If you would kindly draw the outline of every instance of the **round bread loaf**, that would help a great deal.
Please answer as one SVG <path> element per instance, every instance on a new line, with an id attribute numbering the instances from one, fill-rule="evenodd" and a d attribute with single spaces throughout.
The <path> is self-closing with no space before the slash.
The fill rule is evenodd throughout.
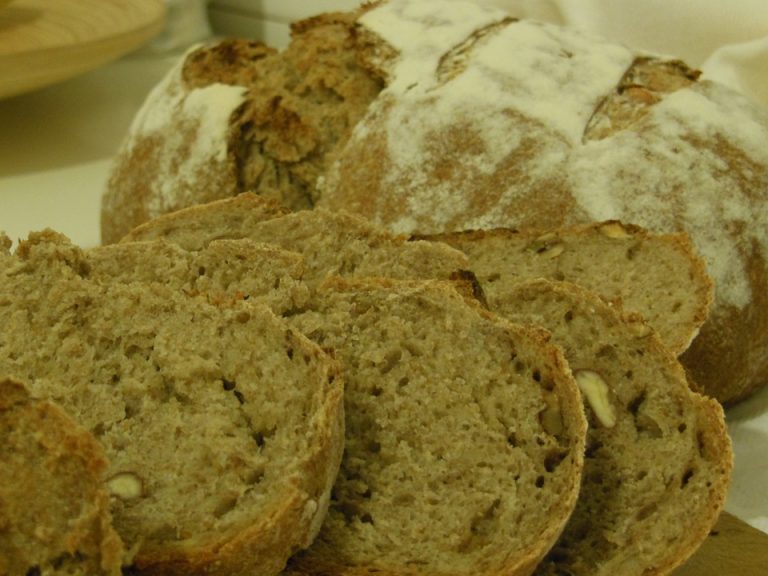
<path id="1" fill-rule="evenodd" d="M 354 12 L 317 17 L 295 24 L 292 43 L 283 54 L 246 41 L 231 41 L 193 51 L 150 96 L 118 155 L 103 204 L 102 235 L 105 242 L 116 241 L 132 227 L 160 213 L 250 189 L 277 199 L 293 209 L 314 205 L 357 212 L 396 232 L 428 233 L 496 227 L 545 227 L 617 219 L 659 232 L 688 231 L 717 286 L 712 315 L 682 360 L 698 384 L 725 403 L 742 399 L 765 383 L 768 366 L 768 115 L 734 92 L 704 79 L 679 61 L 650 56 L 569 30 L 511 18 L 505 12 L 458 0 L 391 0 L 370 4 Z"/>
<path id="2" fill-rule="evenodd" d="M 9 576 L 86 574 L 90 575 L 120 576 L 124 552 L 122 542 L 112 526 L 105 480 L 107 461 L 100 445 L 88 431 L 77 425 L 69 415 L 52 403 L 32 398 L 24 385 L 11 379 L 0 379 L 0 574 Z"/>
<path id="3" fill-rule="evenodd" d="M 292 553 L 312 542 L 324 517 L 343 448 L 343 386 L 336 362 L 310 341 L 287 326 L 265 306 L 233 298 L 189 297 L 181 290 L 150 281 L 90 280 L 92 262 L 59 234 L 35 233 L 12 254 L 5 252 L 0 273 L 0 373 L 13 374 L 28 382 L 32 394 L 54 400 L 97 439 L 110 462 L 106 472 L 115 529 L 130 550 L 136 550 L 133 566 L 143 574 L 238 574 L 275 576 Z M 175 266 L 183 271 L 188 261 L 184 256 Z"/>

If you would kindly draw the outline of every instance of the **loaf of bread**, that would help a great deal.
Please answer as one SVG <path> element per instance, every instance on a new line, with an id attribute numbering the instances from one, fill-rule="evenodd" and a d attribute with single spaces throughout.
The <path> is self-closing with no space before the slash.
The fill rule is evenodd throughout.
<path id="1" fill-rule="evenodd" d="M 24 385 L 9 378 L 0 378 L 0 574 L 10 576 L 86 574 L 96 576 L 120 576 L 124 555 L 123 543 L 112 527 L 105 478 L 107 461 L 100 445 L 88 431 L 79 426 L 61 409 L 48 401 L 33 399 Z"/>
<path id="2" fill-rule="evenodd" d="M 331 279 L 320 285 L 308 310 L 291 318 L 294 325 L 323 346 L 334 347 L 345 368 L 346 449 L 328 516 L 314 545 L 290 562 L 288 574 L 325 575 L 364 574 L 528 575 L 559 535 L 575 504 L 583 461 L 585 421 L 578 391 L 560 352 L 542 331 L 512 325 L 466 302 L 448 282 Z"/>
<path id="3" fill-rule="evenodd" d="M 663 345 L 655 333 L 639 316 L 623 314 L 594 294 L 572 284 L 539 279 L 520 282 L 492 301 L 492 310 L 518 323 L 540 325 L 551 331 L 554 342 L 560 344 L 580 386 L 588 414 L 589 426 L 584 474 L 578 504 L 560 540 L 537 570 L 536 575 L 607 576 L 644 576 L 668 574 L 689 557 L 707 537 L 724 504 L 732 466 L 732 454 L 721 405 L 690 390 L 683 367 Z"/>
<path id="4" fill-rule="evenodd" d="M 21 243 L 14 254 L 5 251 L 0 272 L 0 372 L 28 381 L 31 394 L 54 400 L 97 439 L 109 461 L 106 473 L 115 528 L 129 550 L 137 549 L 132 568 L 143 574 L 277 575 L 290 555 L 312 541 L 325 515 L 343 447 L 343 387 L 337 363 L 313 343 L 278 319 L 267 307 L 236 296 L 225 298 L 192 297 L 177 288 L 154 282 L 109 282 L 89 278 L 93 266 L 83 252 L 53 232 L 42 232 Z"/>
<path id="5" fill-rule="evenodd" d="M 464 252 L 469 258 L 469 265 L 479 281 L 488 304 L 493 309 L 522 279 L 543 278 L 574 283 L 590 290 L 628 311 L 639 313 L 656 330 L 664 344 L 677 356 L 685 351 L 707 318 L 713 297 L 713 284 L 706 272 L 705 263 L 695 251 L 687 234 L 653 234 L 639 227 L 614 221 L 575 226 L 549 230 L 524 230 L 500 229 L 439 234 L 425 237 L 446 243 Z"/>
<path id="6" fill-rule="evenodd" d="M 688 231 L 717 286 L 712 315 L 682 360 L 698 383 L 725 403 L 740 400 L 765 383 L 768 370 L 768 279 L 766 257 L 768 250 L 768 115 L 734 92 L 706 80 L 679 61 L 644 54 L 566 29 L 510 18 L 507 13 L 474 3 L 445 0 L 392 0 L 365 5 L 356 11 L 313 18 L 294 24 L 292 44 L 281 54 L 249 41 L 228 41 L 192 51 L 148 99 L 117 158 L 103 203 L 103 240 L 113 243 L 139 223 L 167 211 L 252 189 L 294 209 L 311 206 L 355 211 L 398 233 L 436 233 L 466 229 L 547 227 L 616 219 L 663 233 Z"/>
<path id="7" fill-rule="evenodd" d="M 408 241 L 403 237 L 395 236 L 359 217 L 345 213 L 316 210 L 274 215 L 268 208 L 270 202 L 250 193 L 245 193 L 236 197 L 180 210 L 154 219 L 132 230 L 122 241 L 163 240 L 174 243 L 187 250 L 200 250 L 213 240 L 247 238 L 257 242 L 266 242 L 303 255 L 306 268 L 301 279 L 313 286 L 329 275 L 353 276 L 385 276 L 393 278 L 448 279 L 455 271 L 468 268 L 468 261 L 465 253 L 438 242 Z"/>

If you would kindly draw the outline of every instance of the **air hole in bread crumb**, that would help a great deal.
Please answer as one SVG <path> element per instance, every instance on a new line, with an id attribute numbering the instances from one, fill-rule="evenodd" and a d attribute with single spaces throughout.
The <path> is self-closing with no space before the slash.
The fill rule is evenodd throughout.
<path id="1" fill-rule="evenodd" d="M 236 382 L 227 380 L 226 379 L 222 379 L 222 383 L 224 391 L 233 391 L 236 387 Z"/>
<path id="2" fill-rule="evenodd" d="M 237 390 L 234 390 L 233 392 L 235 396 L 238 400 L 241 405 L 245 404 L 245 398 L 243 394 Z"/>
<path id="3" fill-rule="evenodd" d="M 658 507 L 656 503 L 650 503 L 639 510 L 636 516 L 636 521 L 641 521 L 649 517 L 655 513 Z"/>
<path id="4" fill-rule="evenodd" d="M 633 416 L 637 416 L 638 413 L 642 405 L 646 399 L 646 394 L 644 390 L 627 405 L 627 409 Z"/>
<path id="5" fill-rule="evenodd" d="M 616 353 L 614 345 L 607 344 L 599 348 L 595 355 L 599 358 L 612 359 L 616 359 Z"/>
<path id="6" fill-rule="evenodd" d="M 558 450 L 554 450 L 546 455 L 544 462 L 545 470 L 551 473 L 555 471 L 557 467 L 561 464 L 568 454 L 568 452 Z"/>
<path id="7" fill-rule="evenodd" d="M 374 522 L 372 516 L 368 513 L 364 513 L 360 518 L 361 523 L 372 524 L 373 526 Z"/>
<path id="8" fill-rule="evenodd" d="M 680 309 L 682 306 L 682 302 L 678 301 L 676 301 L 672 307 L 672 311 L 673 313 L 677 313 Z"/>
<path id="9" fill-rule="evenodd" d="M 687 426 L 686 423 L 681 423 L 678 427 L 678 431 L 681 433 L 683 433 L 687 430 Z"/>
<path id="10" fill-rule="evenodd" d="M 499 273 L 491 273 L 485 280 L 490 283 L 500 280 L 501 276 Z"/>
<path id="11" fill-rule="evenodd" d="M 238 499 L 235 495 L 234 497 L 229 497 L 221 501 L 214 509 L 213 513 L 216 518 L 220 518 L 235 509 Z"/>
<path id="12" fill-rule="evenodd" d="M 380 452 L 381 450 L 381 445 L 378 441 L 373 441 L 368 444 L 368 451 L 371 453 L 376 454 Z"/>
<path id="13" fill-rule="evenodd" d="M 516 374 L 521 375 L 525 372 L 525 364 L 521 361 L 519 360 L 515 362 L 514 367 Z"/>
<path id="14" fill-rule="evenodd" d="M 286 351 L 286 353 L 289 359 L 293 359 L 294 353 L 294 349 L 289 347 Z"/>
<path id="15" fill-rule="evenodd" d="M 569 323 L 573 320 L 574 316 L 574 314 L 572 310 L 568 310 L 564 315 L 563 317 L 565 322 Z"/>
<path id="16" fill-rule="evenodd" d="M 541 382 L 541 374 L 539 370 L 534 370 L 532 373 L 532 377 L 534 381 L 539 382 Z"/>
<path id="17" fill-rule="evenodd" d="M 594 440 L 589 442 L 587 447 L 585 451 L 585 457 L 590 459 L 595 458 L 598 451 L 603 447 L 603 443 L 597 440 Z"/>
<path id="18" fill-rule="evenodd" d="M 704 436 L 702 432 L 697 433 L 697 445 L 699 454 L 702 458 L 707 459 L 707 448 Z"/>
<path id="19" fill-rule="evenodd" d="M 198 276 L 204 276 L 206 273 L 206 269 L 204 266 L 200 266 L 198 269 Z"/>
<path id="20" fill-rule="evenodd" d="M 691 479 L 694 475 L 694 470 L 692 469 L 688 469 L 683 475 L 681 479 L 681 488 L 685 488 L 687 486 Z"/>
<path id="21" fill-rule="evenodd" d="M 545 480 L 544 476 L 541 475 L 536 478 L 535 482 L 535 486 L 538 488 L 542 488 L 545 484 Z"/>
<path id="22" fill-rule="evenodd" d="M 40 576 L 41 574 L 40 568 L 38 566 L 34 566 L 27 571 L 25 576 Z"/>
<path id="23" fill-rule="evenodd" d="M 264 476 L 264 469 L 259 468 L 250 472 L 245 478 L 245 482 L 250 485 L 255 485 L 259 483 L 263 480 Z"/>
<path id="24" fill-rule="evenodd" d="M 518 445 L 518 441 L 515 433 L 513 432 L 512 432 L 508 434 L 507 438 L 507 442 L 510 446 L 515 447 L 519 446 Z"/>
<path id="25" fill-rule="evenodd" d="M 398 387 L 401 389 L 407 386 L 410 382 L 409 378 L 407 377 L 402 377 L 398 382 Z"/>

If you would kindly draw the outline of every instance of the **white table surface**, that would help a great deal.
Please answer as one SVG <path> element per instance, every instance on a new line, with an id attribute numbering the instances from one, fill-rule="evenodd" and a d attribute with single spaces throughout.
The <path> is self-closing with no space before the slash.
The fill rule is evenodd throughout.
<path id="1" fill-rule="evenodd" d="M 80 77 L 43 90 L 0 102 L 0 227 L 13 239 L 26 237 L 29 231 L 50 227 L 64 233 L 81 246 L 87 247 L 99 244 L 99 205 L 111 160 L 133 116 L 149 90 L 170 67 L 175 57 L 145 54 L 125 58 Z M 728 422 L 735 449 L 735 470 L 726 509 L 759 529 L 768 531 L 768 388 L 755 397 L 729 411 Z"/>

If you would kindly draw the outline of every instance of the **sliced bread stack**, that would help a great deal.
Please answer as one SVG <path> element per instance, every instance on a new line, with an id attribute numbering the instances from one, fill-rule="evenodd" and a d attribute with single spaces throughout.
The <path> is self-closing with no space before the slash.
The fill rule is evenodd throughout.
<path id="1" fill-rule="evenodd" d="M 501 229 L 443 234 L 421 237 L 449 244 L 465 253 L 470 261 L 469 267 L 477 276 L 489 305 L 493 308 L 521 281 L 538 277 L 579 284 L 628 311 L 639 313 L 656 330 L 667 347 L 676 354 L 684 353 L 706 319 L 713 299 L 714 288 L 704 263 L 685 234 L 652 234 L 640 227 L 615 221 L 547 230 L 523 230 Z"/>
<path id="2" fill-rule="evenodd" d="M 83 428 L 96 438 L 108 461 L 105 474 L 114 526 L 128 550 L 136 551 L 132 567 L 143 574 L 278 574 L 291 554 L 312 541 L 323 519 L 343 448 L 342 382 L 337 365 L 325 352 L 277 318 L 266 306 L 245 301 L 241 295 L 193 297 L 173 285 L 147 281 L 115 282 L 90 277 L 94 266 L 87 256 L 60 236 L 49 232 L 33 235 L 12 254 L 5 252 L 0 273 L 0 372 L 26 381 L 33 396 L 54 400 Z M 45 506 L 53 496 L 43 491 L 32 496 Z M 186 257 L 169 268 L 185 269 Z"/>
<path id="3" fill-rule="evenodd" d="M 582 392 L 590 423 L 583 480 L 579 501 L 561 539 L 537 570 L 537 575 L 607 576 L 611 575 L 634 576 L 668 573 L 688 558 L 708 534 L 723 507 L 730 477 L 732 454 L 720 404 L 689 389 L 684 369 L 640 316 L 623 314 L 594 294 L 574 284 L 541 280 L 522 281 L 494 301 L 494 310 L 512 321 L 546 327 L 561 346 Z"/>
<path id="4" fill-rule="evenodd" d="M 335 348 L 345 368 L 346 384 L 347 444 L 329 515 L 315 544 L 292 561 L 289 574 L 529 574 L 559 535 L 575 503 L 583 460 L 584 416 L 579 394 L 561 354 L 542 331 L 515 326 L 468 303 L 450 284 L 435 281 L 349 280 L 335 279 L 320 286 L 308 310 L 291 318 L 292 324 L 322 345 Z"/>
<path id="5" fill-rule="evenodd" d="M 112 527 L 105 478 L 107 463 L 101 446 L 89 432 L 78 425 L 57 406 L 47 401 L 32 398 L 23 383 L 7 379 L 0 379 L 0 574 L 8 576 L 86 574 L 96 576 L 119 576 L 124 558 L 123 544 Z"/>
<path id="6" fill-rule="evenodd" d="M 682 369 L 673 356 L 683 352 L 704 321 L 712 298 L 712 283 L 685 235 L 653 235 L 640 228 L 613 221 L 552 231 L 497 231 L 447 234 L 416 239 L 413 245 L 424 246 L 423 239 L 457 248 L 468 258 L 466 265 L 476 276 L 475 292 L 479 293 L 492 311 L 518 322 L 547 326 L 582 372 L 611 375 L 599 395 L 608 399 L 623 398 L 611 416 L 611 430 L 603 430 L 590 403 L 596 393 L 584 384 L 592 422 L 585 487 L 574 515 L 563 536 L 538 570 L 571 570 L 575 574 L 596 574 L 601 565 L 639 574 L 651 566 L 660 575 L 685 560 L 707 534 L 722 506 L 730 474 L 731 454 L 720 407 L 690 391 Z M 392 262 L 395 258 L 377 258 L 372 241 L 354 266 L 344 266 L 353 236 L 349 230 L 372 229 L 342 213 L 333 215 L 320 210 L 265 218 L 257 222 L 245 215 L 251 209 L 263 215 L 262 200 L 247 196 L 181 211 L 158 219 L 136 229 L 127 239 L 163 238 L 194 250 L 219 237 L 246 237 L 303 252 L 314 288 L 327 274 L 388 275 L 390 268 L 380 262 Z M 401 570 L 397 560 L 386 566 L 359 551 L 351 542 L 367 542 L 363 532 L 352 530 L 348 504 L 335 505 L 319 541 L 291 568 L 298 573 L 331 573 L 371 564 L 378 570 Z M 316 333 L 307 320 L 335 316 L 331 309 L 294 316 L 300 328 L 325 346 L 345 346 L 344 330 L 337 330 L 337 341 L 329 340 L 324 328 Z M 310 308 L 323 307 L 323 300 L 343 301 L 335 291 L 354 293 L 360 286 L 331 280 L 314 294 Z M 644 467 L 647 461 L 637 455 L 648 449 L 661 450 L 671 468 L 664 473 Z M 669 518 L 687 506 L 697 525 L 683 535 Z M 641 414 L 639 426 L 651 427 L 651 441 L 632 427 L 636 419 L 627 416 L 653 405 L 658 423 Z M 347 385 L 348 426 L 357 412 L 371 412 L 353 404 L 354 385 Z M 575 282 L 592 290 L 532 280 L 538 277 Z M 383 353 L 373 359 L 391 368 L 401 356 Z M 343 561 L 327 560 L 348 546 L 353 549 Z M 559 317 L 550 300 L 571 305 Z M 621 314 L 622 306 L 648 317 L 650 327 L 636 314 Z M 347 441 L 354 447 L 361 433 L 349 432 Z M 193 223 L 188 231 L 182 223 L 187 218 Z M 604 345 L 599 351 L 592 348 L 595 341 Z M 354 339 L 357 328 L 346 328 Z M 343 466 L 338 491 L 347 469 Z M 632 524 L 627 537 L 621 530 Z M 662 545 L 658 538 L 676 542 Z M 540 300 L 530 296 L 541 291 Z"/>
<path id="7" fill-rule="evenodd" d="M 271 203 L 256 195 L 246 193 L 235 197 L 185 209 L 158 218 L 140 226 L 127 235 L 121 242 L 160 239 L 177 244 L 187 250 L 199 250 L 214 240 L 248 238 L 256 242 L 267 242 L 304 256 L 306 269 L 303 279 L 312 286 L 328 276 L 384 276 L 396 278 L 449 278 L 455 271 L 468 268 L 468 260 L 464 254 L 441 243 L 416 241 L 408 242 L 406 238 L 393 235 L 359 217 L 341 212 L 336 213 L 322 210 L 304 211 L 288 214 L 276 212 L 270 209 Z"/>

